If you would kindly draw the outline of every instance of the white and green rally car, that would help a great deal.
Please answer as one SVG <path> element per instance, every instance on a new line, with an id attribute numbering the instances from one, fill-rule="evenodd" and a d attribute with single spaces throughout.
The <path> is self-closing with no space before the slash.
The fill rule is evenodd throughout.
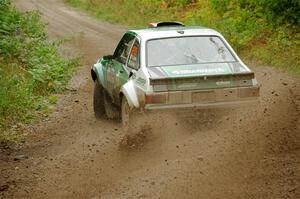
<path id="1" fill-rule="evenodd" d="M 100 117 L 105 114 L 110 118 L 116 118 L 121 117 L 123 125 L 128 125 L 131 111 L 136 110 L 145 111 L 155 109 L 166 109 L 221 106 L 255 101 L 259 96 L 259 85 L 252 71 L 244 64 L 221 34 L 214 30 L 201 27 L 185 27 L 182 23 L 176 22 L 163 22 L 159 23 L 152 23 L 150 28 L 138 30 L 130 30 L 126 32 L 117 47 L 113 55 L 105 56 L 101 59 L 92 67 L 91 74 L 95 83 L 94 94 L 94 110 L 96 117 Z"/>

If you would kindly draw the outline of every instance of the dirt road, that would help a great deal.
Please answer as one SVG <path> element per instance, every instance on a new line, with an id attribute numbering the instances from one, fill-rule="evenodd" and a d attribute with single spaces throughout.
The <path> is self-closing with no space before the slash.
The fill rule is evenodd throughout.
<path id="1" fill-rule="evenodd" d="M 262 84 L 260 104 L 254 107 L 235 109 L 171 113 L 151 114 L 148 119 L 155 122 L 150 128 L 146 128 L 138 134 L 127 137 L 117 122 L 106 120 L 96 120 L 93 114 L 92 103 L 93 83 L 90 77 L 90 67 L 98 57 L 112 53 L 125 28 L 98 21 L 65 5 L 60 0 L 14 0 L 17 7 L 23 10 L 39 9 L 43 14 L 43 19 L 49 23 L 49 32 L 52 38 L 76 35 L 82 35 L 69 45 L 71 52 L 82 54 L 84 58 L 81 67 L 71 82 L 69 92 L 61 96 L 52 116 L 47 120 L 31 127 L 26 143 L 14 150 L 0 149 L 0 198 L 181 198 L 290 198 L 295 199 L 300 197 L 300 81 L 290 75 L 269 67 L 254 67 L 257 77 Z"/>

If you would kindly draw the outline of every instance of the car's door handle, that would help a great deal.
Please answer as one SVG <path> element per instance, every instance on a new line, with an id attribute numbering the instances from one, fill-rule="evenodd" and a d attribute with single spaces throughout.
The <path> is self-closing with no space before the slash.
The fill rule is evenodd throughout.
<path id="1" fill-rule="evenodd" d="M 124 73 L 124 71 L 122 70 L 120 70 L 119 73 Z"/>

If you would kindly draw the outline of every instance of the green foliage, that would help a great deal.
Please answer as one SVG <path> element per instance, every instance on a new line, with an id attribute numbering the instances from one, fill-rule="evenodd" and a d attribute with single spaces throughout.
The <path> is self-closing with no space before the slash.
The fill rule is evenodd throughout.
<path id="1" fill-rule="evenodd" d="M 270 0 L 266 1 L 252 0 L 212 0 L 211 3 L 213 9 L 216 13 L 216 18 L 215 23 L 210 23 L 209 26 L 214 27 L 224 33 L 237 50 L 244 55 L 246 58 L 254 60 L 261 64 L 268 64 L 288 70 L 290 70 L 300 75 L 300 59 L 299 55 L 300 47 L 300 0 Z"/>
<path id="2" fill-rule="evenodd" d="M 256 15 L 256 17 L 261 17 L 265 18 L 268 23 L 273 26 L 277 26 L 283 24 L 300 25 L 300 0 L 212 0 L 212 5 L 214 9 L 218 11 L 218 13 L 222 15 L 230 10 L 234 10 L 238 7 L 243 10 L 247 10 L 251 11 L 253 15 Z"/>
<path id="3" fill-rule="evenodd" d="M 20 124 L 29 122 L 33 120 L 38 113 L 32 110 L 41 111 L 47 111 L 48 103 L 54 103 L 56 98 L 46 97 L 54 93 L 63 91 L 64 87 L 69 79 L 74 68 L 78 63 L 78 59 L 65 60 L 58 53 L 58 42 L 49 42 L 45 29 L 45 25 L 41 20 L 40 13 L 36 11 L 28 12 L 24 14 L 15 9 L 8 0 L 0 0 L 0 141 L 11 140 L 18 138 L 17 134 Z"/>

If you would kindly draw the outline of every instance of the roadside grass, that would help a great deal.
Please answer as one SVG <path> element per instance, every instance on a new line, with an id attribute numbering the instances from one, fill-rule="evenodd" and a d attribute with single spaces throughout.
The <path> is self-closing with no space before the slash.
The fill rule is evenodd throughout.
<path id="1" fill-rule="evenodd" d="M 59 51 L 59 47 L 63 40 L 54 41 L 50 41 L 46 32 L 46 24 L 42 22 L 40 13 L 36 11 L 22 13 L 13 7 L 9 0 L 2 0 L 0 3 L 0 143 L 14 142 L 18 142 L 22 139 L 22 134 L 25 130 L 27 125 L 41 118 L 48 116 L 51 111 L 48 106 L 57 102 L 57 98 L 55 94 L 63 92 L 69 79 L 70 79 L 74 70 L 79 64 L 79 57 L 68 59 L 63 58 Z"/>
<path id="2" fill-rule="evenodd" d="M 204 26 L 216 29 L 222 33 L 247 63 L 254 63 L 261 65 L 270 65 L 300 75 L 300 26 L 299 22 L 300 18 L 300 2 L 295 1 L 273 0 L 261 2 L 259 1 L 217 0 L 180 0 L 176 1 L 172 0 L 129 0 L 125 1 L 121 0 L 64 0 L 68 3 L 73 6 L 84 10 L 102 20 L 120 24 L 132 27 L 145 27 L 149 22 L 162 21 L 166 20 L 171 21 L 175 20 L 184 22 L 187 25 L 193 25 Z"/>

